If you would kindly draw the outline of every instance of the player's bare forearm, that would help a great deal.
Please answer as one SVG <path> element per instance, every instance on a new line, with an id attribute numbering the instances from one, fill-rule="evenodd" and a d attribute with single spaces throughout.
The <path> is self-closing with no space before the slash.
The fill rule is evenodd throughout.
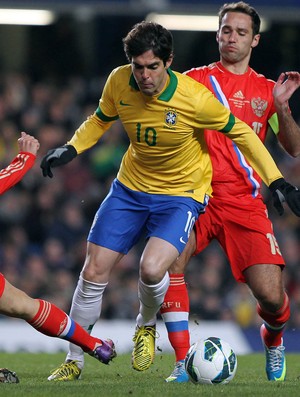
<path id="1" fill-rule="evenodd" d="M 279 77 L 273 89 L 273 95 L 277 113 L 279 125 L 279 130 L 278 139 L 284 148 L 291 156 L 296 157 L 300 154 L 300 128 L 294 119 L 289 108 L 288 101 L 292 95 L 300 86 L 300 74 L 297 72 L 290 72 L 282 73 Z"/>
<path id="2" fill-rule="evenodd" d="M 300 128 L 293 118 L 290 112 L 283 112 L 278 114 L 279 128 L 278 139 L 283 147 L 291 156 L 296 157 L 300 155 Z"/>

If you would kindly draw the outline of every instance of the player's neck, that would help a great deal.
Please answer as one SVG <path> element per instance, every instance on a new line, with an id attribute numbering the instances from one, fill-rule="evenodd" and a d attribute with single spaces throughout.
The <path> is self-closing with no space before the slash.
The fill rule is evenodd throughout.
<path id="1" fill-rule="evenodd" d="M 246 73 L 248 69 L 249 65 L 248 62 L 244 62 L 230 63 L 223 59 L 220 60 L 220 61 L 224 68 L 225 68 L 230 72 L 234 74 L 241 75 Z"/>

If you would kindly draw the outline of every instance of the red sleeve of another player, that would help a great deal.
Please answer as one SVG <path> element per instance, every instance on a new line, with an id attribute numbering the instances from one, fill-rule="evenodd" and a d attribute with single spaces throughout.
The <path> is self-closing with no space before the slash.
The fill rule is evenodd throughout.
<path id="1" fill-rule="evenodd" d="M 0 275 L 0 299 L 3 294 L 5 287 L 5 285 L 6 281 L 4 276 L 1 272 Z"/>
<path id="2" fill-rule="evenodd" d="M 8 190 L 13 186 L 19 182 L 27 172 L 33 165 L 35 161 L 36 156 L 31 153 L 21 152 L 16 157 L 11 163 L 10 165 L 0 171 L 0 194 L 2 194 Z"/>

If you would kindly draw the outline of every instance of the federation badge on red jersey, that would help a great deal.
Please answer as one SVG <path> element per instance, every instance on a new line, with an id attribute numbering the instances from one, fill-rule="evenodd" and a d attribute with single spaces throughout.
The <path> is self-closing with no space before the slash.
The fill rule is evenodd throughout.
<path id="1" fill-rule="evenodd" d="M 257 98 L 252 98 L 251 101 L 251 105 L 254 112 L 258 117 L 262 117 L 263 116 L 266 109 L 267 109 L 268 103 L 267 101 L 262 99 L 259 97 Z"/>

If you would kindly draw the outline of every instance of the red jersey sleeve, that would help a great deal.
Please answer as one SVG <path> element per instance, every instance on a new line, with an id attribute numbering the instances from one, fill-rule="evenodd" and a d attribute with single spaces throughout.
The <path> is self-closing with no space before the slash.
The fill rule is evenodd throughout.
<path id="1" fill-rule="evenodd" d="M 36 156 L 34 154 L 27 152 L 20 152 L 8 166 L 0 171 L 0 194 L 2 194 L 8 190 L 13 186 L 19 182 L 28 171 L 34 164 Z"/>

